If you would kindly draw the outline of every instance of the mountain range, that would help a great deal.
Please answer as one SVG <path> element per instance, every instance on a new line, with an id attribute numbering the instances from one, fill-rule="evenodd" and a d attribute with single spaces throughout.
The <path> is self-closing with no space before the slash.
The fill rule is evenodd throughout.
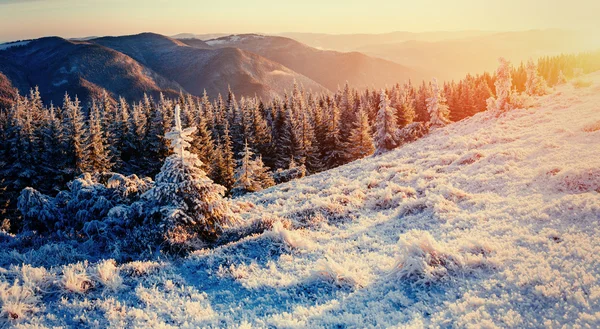
<path id="1" fill-rule="evenodd" d="M 290 38 L 275 36 L 269 36 L 254 34 L 241 34 L 221 37 L 204 41 L 197 39 L 182 39 L 181 41 L 191 46 L 216 49 L 232 47 L 249 51 L 281 64 L 315 81 L 328 89 L 333 91 L 346 82 L 355 87 L 374 87 L 379 88 L 397 83 L 409 78 L 416 79 L 426 78 L 424 70 L 418 71 L 397 63 L 375 57 L 371 57 L 359 52 L 345 52 L 322 50 L 308 46 Z"/>
<path id="2" fill-rule="evenodd" d="M 69 40 L 57 37 L 49 37 L 0 45 L 0 99 L 10 98 L 12 86 L 23 93 L 37 85 L 44 99 L 59 104 L 66 92 L 86 101 L 106 89 L 112 97 L 122 96 L 129 100 L 139 100 L 145 92 L 156 97 L 160 92 L 172 97 L 184 92 L 200 97 L 205 91 L 212 97 L 226 93 L 230 87 L 239 96 L 258 96 L 264 99 L 282 96 L 285 90 L 291 90 L 294 82 L 301 84 L 305 89 L 320 92 L 332 91 L 347 82 L 355 86 L 371 86 L 380 87 L 420 75 L 413 70 L 396 63 L 355 52 L 349 53 L 319 50 L 285 37 L 253 35 L 236 35 L 205 41 L 198 39 L 176 39 L 153 33 L 144 33 L 136 35 Z"/>
<path id="3" fill-rule="evenodd" d="M 563 53 L 572 53 L 600 48 L 597 36 L 578 32 L 559 30 L 533 30 L 514 32 L 461 31 L 457 32 L 396 32 L 381 34 L 353 34 L 339 35 L 308 33 L 286 33 L 279 35 L 247 34 L 231 35 L 216 34 L 204 35 L 185 33 L 172 37 L 151 33 L 112 37 L 89 37 L 69 40 L 58 37 L 51 37 L 0 44 L 0 106 L 6 107 L 14 97 L 15 88 L 24 93 L 38 85 L 44 101 L 61 102 L 65 92 L 79 96 L 84 102 L 106 89 L 112 97 L 122 96 L 131 101 L 139 100 L 145 92 L 156 97 L 160 92 L 172 97 L 184 92 L 200 97 L 205 91 L 212 97 L 226 93 L 230 87 L 238 96 L 258 96 L 264 99 L 282 96 L 285 90 L 291 90 L 294 80 L 308 90 L 328 92 L 335 90 L 346 83 L 358 88 L 368 87 L 378 88 L 412 79 L 416 82 L 434 77 L 444 80 L 458 79 L 467 74 L 494 70 L 499 56 L 506 57 L 514 63 L 532 58 Z"/>

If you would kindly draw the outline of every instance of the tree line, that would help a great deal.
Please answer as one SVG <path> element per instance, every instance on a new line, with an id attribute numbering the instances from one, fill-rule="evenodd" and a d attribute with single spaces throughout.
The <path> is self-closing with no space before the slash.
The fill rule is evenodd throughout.
<path id="1" fill-rule="evenodd" d="M 236 97 L 232 90 L 213 99 L 205 94 L 201 97 L 182 95 L 177 99 L 143 97 L 142 101 L 130 103 L 120 97 L 115 100 L 106 93 L 84 105 L 76 97 L 65 94 L 62 106 L 45 105 L 37 88 L 25 96 L 17 95 L 11 108 L 0 110 L 0 155 L 0 183 L 2 187 L 0 199 L 5 218 L 16 218 L 15 201 L 19 191 L 28 186 L 32 186 L 44 193 L 52 194 L 64 188 L 67 182 L 85 172 L 116 172 L 154 177 L 160 170 L 162 162 L 172 153 L 170 142 L 165 136 L 174 126 L 174 108 L 180 106 L 182 126 L 195 128 L 188 150 L 198 157 L 208 177 L 231 193 L 255 191 L 288 179 L 333 168 L 376 152 L 381 153 L 424 134 L 423 129 L 464 119 L 488 108 L 490 98 L 498 99 L 498 74 L 508 75 L 506 93 L 526 92 L 532 94 L 580 74 L 600 69 L 600 52 L 540 58 L 537 62 L 515 67 L 506 64 L 503 72 L 468 75 L 462 80 L 438 84 L 436 80 L 416 85 L 409 81 L 380 90 L 358 90 L 346 84 L 334 93 L 313 93 L 296 84 L 281 97 L 267 102 L 255 97 Z"/>

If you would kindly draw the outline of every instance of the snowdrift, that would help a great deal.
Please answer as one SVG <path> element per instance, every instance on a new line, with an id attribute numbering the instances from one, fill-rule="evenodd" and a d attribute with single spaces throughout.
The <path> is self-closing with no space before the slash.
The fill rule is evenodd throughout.
<path id="1" fill-rule="evenodd" d="M 322 327 L 486 327 L 490 328 L 569 327 L 593 328 L 600 325 L 600 127 L 600 73 L 584 77 L 593 83 L 588 87 L 560 86 L 549 95 L 535 99 L 533 108 L 517 109 L 498 116 L 486 112 L 437 130 L 422 139 L 380 156 L 369 157 L 329 171 L 285 183 L 235 200 L 246 224 L 265 225 L 265 229 L 215 249 L 200 249 L 184 259 L 160 256 L 146 261 L 122 261 L 115 249 L 113 258 L 94 254 L 92 245 L 49 244 L 37 250 L 4 248 L 0 250 L 0 325 L 147 328 L 245 327 L 309 328 Z M 2 236 L 7 246 L 14 237 Z"/>

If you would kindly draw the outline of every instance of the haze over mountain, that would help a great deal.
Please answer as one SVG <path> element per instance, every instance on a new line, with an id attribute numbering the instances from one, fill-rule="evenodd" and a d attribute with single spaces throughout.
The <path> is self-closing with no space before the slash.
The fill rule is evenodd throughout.
<path id="1" fill-rule="evenodd" d="M 497 65 L 497 58 L 501 56 L 510 60 L 517 66 L 519 62 L 538 58 L 542 56 L 593 50 L 600 48 L 600 42 L 590 35 L 578 32 L 562 30 L 534 30 L 530 31 L 506 32 L 480 35 L 463 38 L 433 41 L 419 39 L 394 43 L 384 43 L 365 45 L 357 48 L 356 50 L 372 56 L 384 58 L 416 69 L 425 68 L 433 72 L 439 79 L 458 79 L 469 73 L 494 70 Z"/>
<path id="2" fill-rule="evenodd" d="M 351 34 L 302 33 L 294 32 L 282 33 L 281 36 L 288 37 L 313 47 L 341 51 L 354 51 L 367 45 L 393 43 L 411 40 L 428 41 L 432 42 L 445 40 L 488 35 L 496 32 L 472 30 L 474 31 L 445 31 L 419 32 L 398 31 L 386 33 L 374 34 L 365 33 Z"/>
<path id="3" fill-rule="evenodd" d="M 242 34 L 222 37 L 205 41 L 197 39 L 182 39 L 181 41 L 191 46 L 204 47 L 209 46 L 216 49 L 233 47 L 249 51 L 279 63 L 293 70 L 306 76 L 333 91 L 346 82 L 355 87 L 375 87 L 379 88 L 397 83 L 410 78 L 419 80 L 427 77 L 424 73 L 396 63 L 378 58 L 370 57 L 358 52 L 349 52 L 325 51 L 310 47 L 292 39 L 278 36 L 269 36 L 253 34 Z"/>

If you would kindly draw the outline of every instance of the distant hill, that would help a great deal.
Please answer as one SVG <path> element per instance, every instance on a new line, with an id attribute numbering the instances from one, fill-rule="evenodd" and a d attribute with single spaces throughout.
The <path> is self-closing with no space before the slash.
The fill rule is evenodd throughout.
<path id="1" fill-rule="evenodd" d="M 285 89 L 291 89 L 294 81 L 301 83 L 309 90 L 326 90 L 320 84 L 277 63 L 250 52 L 237 49 L 200 49 L 200 42 L 196 41 L 194 46 L 157 34 L 145 33 L 137 35 L 118 37 L 104 37 L 84 41 L 68 40 L 57 37 L 51 37 L 0 45 L 0 94 L 3 100 L 10 99 L 10 91 L 13 87 L 26 94 L 29 89 L 38 86 L 45 101 L 60 104 L 65 92 L 77 96 L 84 102 L 106 90 L 114 97 L 122 96 L 131 101 L 140 99 L 145 92 L 156 97 L 161 91 L 172 98 L 182 92 L 200 96 L 205 89 L 214 98 L 219 93 L 226 93 L 230 84 L 238 96 L 259 96 L 266 99 L 282 95 Z"/>
<path id="2" fill-rule="evenodd" d="M 350 85 L 357 87 L 382 87 L 406 80 L 410 78 L 419 80 L 426 77 L 426 73 L 390 61 L 372 57 L 356 52 L 347 53 L 334 51 L 326 51 L 313 48 L 292 39 L 283 37 L 252 34 L 244 34 L 242 35 L 233 35 L 205 41 L 206 44 L 214 48 L 222 48 L 233 47 L 249 51 L 284 65 L 289 68 L 308 77 L 333 91 L 348 81 Z M 191 45 L 193 39 L 182 39 L 181 41 Z"/>
<path id="3" fill-rule="evenodd" d="M 4 74 L 11 84 L 23 93 L 34 87 L 39 86 L 40 91 L 45 100 L 60 104 L 65 92 L 76 95 L 82 100 L 86 100 L 105 89 L 114 96 L 121 95 L 129 99 L 138 99 L 142 97 L 144 92 L 154 95 L 163 92 L 174 94 L 180 90 L 179 85 L 163 78 L 151 70 L 124 54 L 103 46 L 83 41 L 66 40 L 58 37 L 48 37 L 30 41 L 23 45 L 10 47 L 0 51 L 0 72 Z"/>
<path id="4" fill-rule="evenodd" d="M 210 95 L 215 97 L 219 93 L 225 94 L 230 86 L 238 96 L 244 95 L 257 96 L 268 99 L 282 94 L 285 89 L 291 89 L 294 80 L 315 91 L 324 90 L 322 86 L 310 79 L 287 68 L 280 64 L 250 52 L 233 48 L 211 49 L 201 49 L 189 46 L 181 41 L 157 34 L 145 33 L 137 35 L 117 37 L 107 37 L 90 40 L 92 42 L 116 50 L 130 56 L 143 65 L 152 69 L 167 79 L 177 82 L 188 92 L 194 95 L 201 95 L 205 88 Z"/>

